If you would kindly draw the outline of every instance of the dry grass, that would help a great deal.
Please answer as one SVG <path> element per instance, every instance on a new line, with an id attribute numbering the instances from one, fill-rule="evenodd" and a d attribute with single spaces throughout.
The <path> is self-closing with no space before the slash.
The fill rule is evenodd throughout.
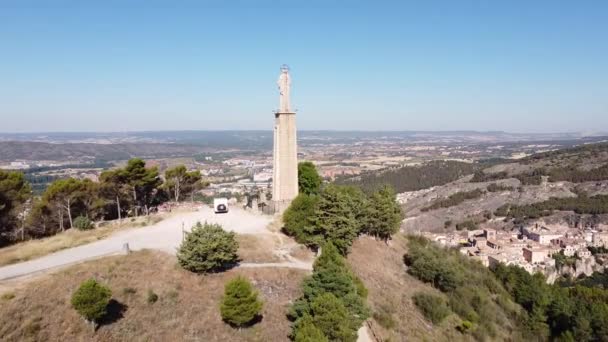
<path id="1" fill-rule="evenodd" d="M 408 275 L 404 269 L 403 256 L 407 251 L 405 238 L 398 233 L 388 246 L 384 243 L 365 236 L 355 241 L 351 252 L 347 258 L 354 272 L 362 279 L 369 291 L 368 302 L 373 312 L 372 329 L 373 333 L 384 340 L 389 339 L 393 341 L 456 341 L 467 340 L 468 337 L 457 332 L 454 327 L 456 318 L 450 317 L 437 326 L 433 326 L 430 322 L 426 321 L 414 305 L 411 298 L 414 293 L 421 291 L 441 294 L 429 286 Z"/>
<path id="2" fill-rule="evenodd" d="M 277 242 L 274 236 L 266 234 L 262 236 L 249 234 L 237 234 L 237 240 L 239 243 L 239 247 L 238 254 L 242 262 L 251 262 L 255 263 L 270 262 L 277 262 L 282 260 L 273 252 L 277 246 Z"/>
<path id="3" fill-rule="evenodd" d="M 104 238 L 119 230 L 136 227 L 142 227 L 154 224 L 161 221 L 165 216 L 155 215 L 154 216 L 142 217 L 135 219 L 125 219 L 120 225 L 117 221 L 107 222 L 99 227 L 88 231 L 80 231 L 76 229 L 71 229 L 53 236 L 46 238 L 22 242 L 0 249 L 0 266 L 21 262 L 33 259 L 55 252 L 65 249 L 93 242 Z"/>
<path id="4" fill-rule="evenodd" d="M 290 330 L 286 315 L 289 303 L 300 295 L 299 285 L 306 273 L 298 270 L 288 269 L 234 269 L 223 273 L 200 276 L 180 269 L 176 264 L 175 258 L 161 252 L 144 251 L 125 256 L 111 257 L 74 266 L 64 271 L 38 279 L 13 292 L 15 297 L 3 301 L 0 307 L 0 341 L 11 341 L 209 341 L 285 341 Z M 240 330 L 234 329 L 223 323 L 219 313 L 219 304 L 225 281 L 237 275 L 244 275 L 252 281 L 265 302 L 262 321 L 253 327 Z M 123 307 L 123 313 L 116 316 L 114 322 L 103 325 L 94 333 L 70 306 L 70 296 L 81 282 L 92 277 L 108 285 L 113 292 L 113 299 L 120 303 L 116 308 Z M 146 301 L 148 290 L 154 291 L 160 297 L 156 303 L 150 304 Z"/>

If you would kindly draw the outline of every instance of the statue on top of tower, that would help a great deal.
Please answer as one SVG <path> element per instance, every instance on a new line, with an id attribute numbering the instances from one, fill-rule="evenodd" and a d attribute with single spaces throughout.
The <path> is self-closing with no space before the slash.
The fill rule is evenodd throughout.
<path id="1" fill-rule="evenodd" d="M 279 109 L 279 113 L 291 113 L 290 102 L 290 84 L 289 67 L 284 64 L 281 67 L 281 73 L 277 82 L 280 94 Z"/>

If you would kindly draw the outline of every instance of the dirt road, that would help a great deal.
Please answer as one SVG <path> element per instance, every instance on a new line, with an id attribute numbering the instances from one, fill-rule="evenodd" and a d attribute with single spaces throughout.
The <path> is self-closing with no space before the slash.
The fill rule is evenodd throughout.
<path id="1" fill-rule="evenodd" d="M 183 235 L 182 228 L 187 232 L 197 222 L 219 223 L 227 230 L 243 234 L 273 234 L 266 228 L 271 221 L 272 217 L 253 213 L 236 208 L 225 214 L 215 214 L 211 208 L 204 207 L 198 211 L 182 213 L 178 213 L 156 224 L 140 228 L 135 228 L 115 234 L 103 240 L 57 252 L 40 258 L 16 264 L 0 267 L 0 281 L 17 278 L 101 257 L 109 255 L 121 253 L 123 244 L 128 243 L 130 250 L 151 249 L 157 249 L 171 254 L 175 253 L 182 240 Z M 305 269 L 307 265 L 298 265 Z M 242 265 L 246 267 L 257 267 L 251 266 Z"/>

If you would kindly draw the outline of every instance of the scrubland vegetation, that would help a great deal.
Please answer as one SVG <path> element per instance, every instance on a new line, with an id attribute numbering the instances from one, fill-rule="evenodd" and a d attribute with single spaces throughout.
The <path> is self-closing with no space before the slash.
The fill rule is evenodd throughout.
<path id="1" fill-rule="evenodd" d="M 608 195 L 598 195 L 589 197 L 584 194 L 580 194 L 576 197 L 558 198 L 551 198 L 545 201 L 524 205 L 506 204 L 498 208 L 495 212 L 495 216 L 504 216 L 511 219 L 514 219 L 519 222 L 525 219 L 534 219 L 545 216 L 551 215 L 555 210 L 564 211 L 573 211 L 578 214 L 603 214 L 608 213 Z"/>
<path id="2" fill-rule="evenodd" d="M 419 294 L 413 299 L 424 315 L 435 324 L 439 323 L 451 313 L 456 314 L 464 325 L 471 327 L 467 330 L 478 340 L 492 340 L 499 339 L 498 332 L 504 329 L 516 333 L 520 329 L 518 318 L 522 316 L 519 307 L 512 302 L 508 293 L 495 278 L 489 269 L 476 262 L 470 260 L 461 255 L 457 250 L 444 249 L 423 238 L 409 237 L 408 252 L 403 258 L 408 267 L 407 272 L 418 279 L 431 285 L 441 291 L 446 297 Z"/>
<path id="3" fill-rule="evenodd" d="M 417 166 L 406 166 L 377 173 L 364 174 L 360 176 L 335 180 L 337 184 L 358 186 L 367 192 L 374 191 L 386 185 L 390 185 L 397 193 L 420 190 L 449 183 L 474 172 L 480 166 L 477 164 L 453 161 L 433 161 Z"/>
<path id="4" fill-rule="evenodd" d="M 408 273 L 440 290 L 447 296 L 447 307 L 463 321 L 459 330 L 472 334 L 477 340 L 498 339 L 495 333 L 499 327 L 513 329 L 514 333 L 520 334 L 519 339 L 544 341 L 548 340 L 569 341 L 602 341 L 608 337 L 608 291 L 605 287 L 608 283 L 604 274 L 599 274 L 576 281 L 563 281 L 553 285 L 548 285 L 543 275 L 539 273 L 531 274 L 519 267 L 500 264 L 491 269 L 486 268 L 475 262 L 462 257 L 456 250 L 444 249 L 422 238 L 410 237 L 408 245 L 409 250 L 405 257 Z M 414 303 L 428 319 L 436 325 L 449 315 L 441 296 L 421 293 L 414 296 Z"/>
<path id="5" fill-rule="evenodd" d="M 485 193 L 484 191 L 479 189 L 475 189 L 475 190 L 459 192 L 455 193 L 444 199 L 440 199 L 436 201 L 432 204 L 420 210 L 424 212 L 441 208 L 446 208 L 458 205 L 468 200 L 479 198 Z"/>

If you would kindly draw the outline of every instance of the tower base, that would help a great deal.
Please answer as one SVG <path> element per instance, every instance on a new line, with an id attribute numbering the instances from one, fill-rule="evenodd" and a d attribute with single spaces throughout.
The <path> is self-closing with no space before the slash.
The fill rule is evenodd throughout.
<path id="1" fill-rule="evenodd" d="M 292 201 L 293 200 L 284 200 L 280 201 L 271 201 L 269 206 L 272 214 L 281 214 L 288 208 Z"/>

